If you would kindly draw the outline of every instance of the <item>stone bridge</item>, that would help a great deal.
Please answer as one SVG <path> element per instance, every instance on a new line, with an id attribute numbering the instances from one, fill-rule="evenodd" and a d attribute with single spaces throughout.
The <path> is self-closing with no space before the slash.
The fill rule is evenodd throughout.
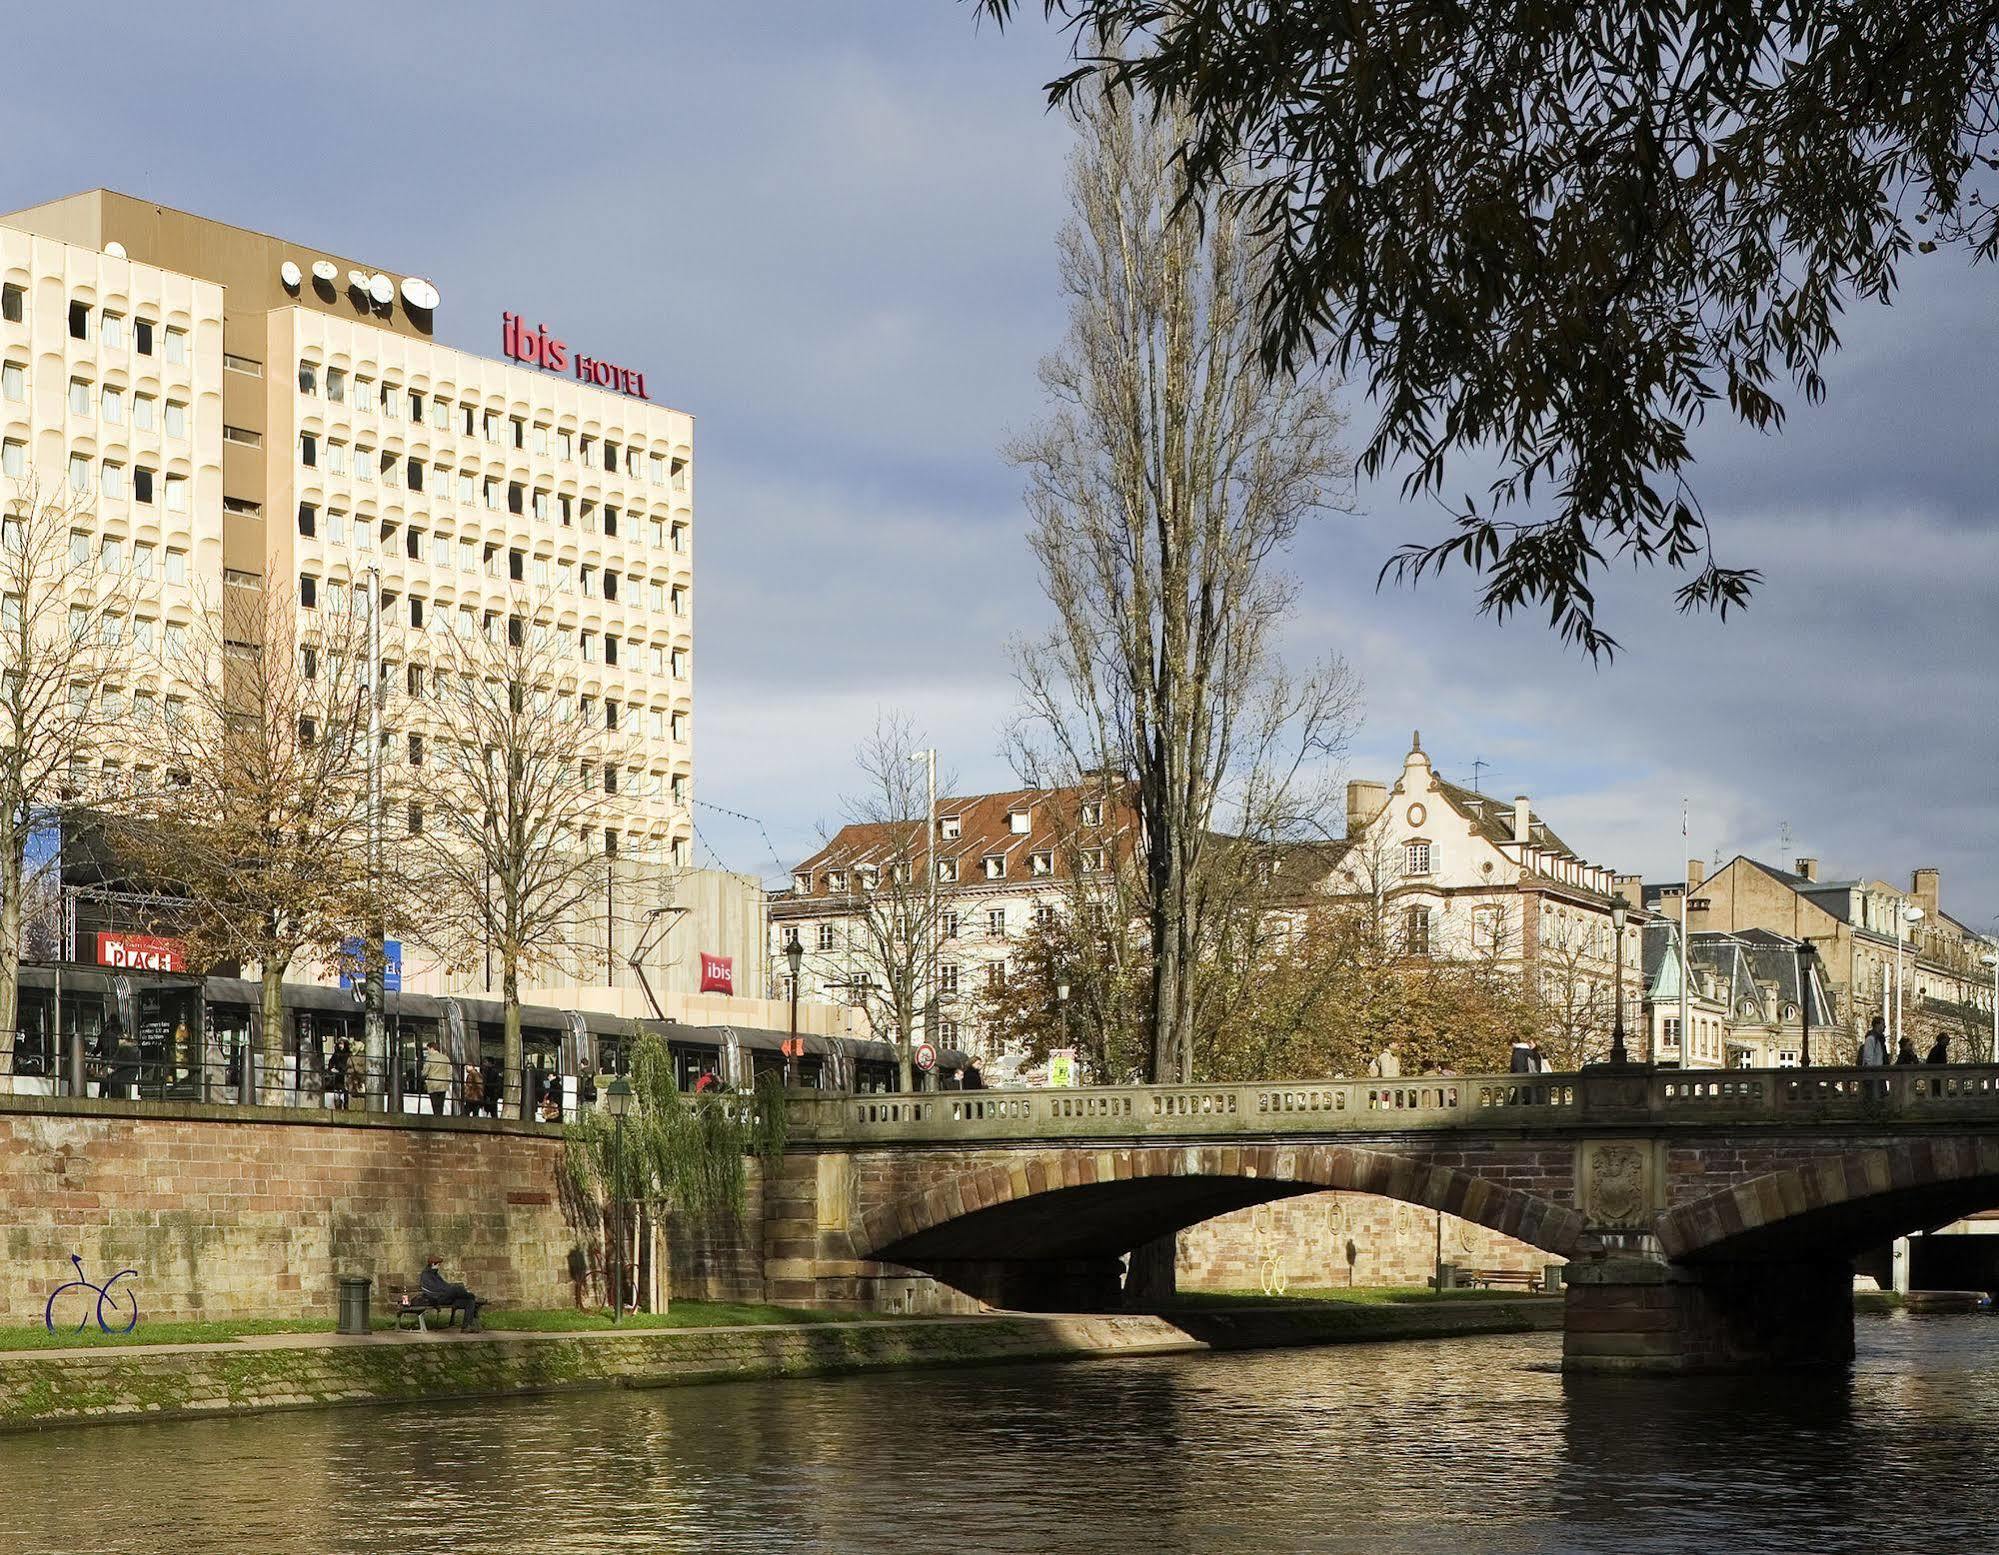
<path id="1" fill-rule="evenodd" d="M 1474 1221 L 1566 1260 L 1565 1364 L 1573 1369 L 1672 1371 L 1845 1363 L 1852 1355 L 1851 1261 L 1861 1251 L 1999 1203 L 1999 1068 L 1673 1072 L 1630 1067 L 1558 1075 L 840 1097 L 795 1103 L 787 1157 L 765 1182 L 762 1257 L 770 1300 L 838 1306 L 879 1305 L 885 1290 L 924 1277 L 996 1306 L 1093 1311 L 1119 1304 L 1124 1256 L 1216 1214 L 1329 1188 L 1373 1193 Z"/>

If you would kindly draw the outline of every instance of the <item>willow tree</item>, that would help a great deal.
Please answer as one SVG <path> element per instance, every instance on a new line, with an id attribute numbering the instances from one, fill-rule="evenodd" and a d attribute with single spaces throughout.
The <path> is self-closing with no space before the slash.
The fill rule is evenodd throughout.
<path id="1" fill-rule="evenodd" d="M 1405 491 L 1443 501 L 1457 460 L 1498 460 L 1486 498 L 1465 498 L 1445 536 L 1404 550 L 1390 566 L 1412 576 L 1455 562 L 1473 570 L 1489 612 L 1543 609 L 1562 636 L 1600 654 L 1615 645 L 1598 612 L 1594 580 L 1611 560 L 1663 564 L 1686 575 L 1675 594 L 1683 609 L 1729 608 L 1746 600 L 1759 573 L 1718 561 L 1708 517 L 1690 487 L 1694 430 L 1712 412 L 1770 432 L 1782 427 L 1786 386 L 1814 404 L 1851 304 L 1892 300 L 1904 268 L 1936 250 L 1988 261 L 1999 253 L 1999 207 L 1990 196 L 1999 108 L 1999 13 L 1985 0 L 1846 0 L 1838 5 L 1724 0 L 1609 0 L 1587 7 L 1522 0 L 1395 0 L 1365 5 L 1269 0 L 1040 0 L 1039 10 L 1072 26 L 1078 66 L 1048 86 L 1057 102 L 1111 87 L 1172 114 L 1178 169 L 1195 209 L 1227 197 L 1275 249 L 1257 304 L 1272 361 L 1324 359 L 1370 381 L 1381 414 L 1361 456 L 1364 474 L 1403 469 Z M 1003 24 L 1035 0 L 970 0 Z"/>
<path id="2" fill-rule="evenodd" d="M 754 1155 L 767 1163 L 783 1152 L 786 1128 L 785 1100 L 781 1083 L 762 1084 L 753 1098 L 724 1094 L 689 1098 L 678 1089 L 669 1048 L 657 1035 L 634 1028 L 627 1079 L 623 1114 L 615 1118 L 602 1108 L 587 1109 L 565 1129 L 565 1166 L 571 1186 L 603 1226 L 606 1260 L 636 1269 L 646 1232 L 672 1212 L 694 1217 L 739 1213 L 744 1203 L 747 1157 Z"/>
<path id="3" fill-rule="evenodd" d="M 489 954 L 499 962 L 504 1024 L 505 1106 L 525 1116 L 534 1103 L 522 1090 L 521 988 L 524 978 L 543 971 L 579 971 L 600 954 L 608 964 L 616 925 L 607 919 L 615 846 L 633 796 L 647 777 L 631 730 L 636 711 L 580 687 L 574 633 L 559 626 L 561 607 L 552 597 L 516 592 L 505 617 L 492 613 L 470 631 L 443 631 L 431 642 L 425 695 L 409 702 L 401 756 L 388 786 L 404 825 L 395 849 L 400 873 L 417 882 L 426 907 L 417 932 L 453 971 L 468 971 Z"/>
<path id="4" fill-rule="evenodd" d="M 126 675 L 150 680 L 146 665 L 129 663 L 124 641 L 135 596 L 135 575 L 100 543 L 88 499 L 68 487 L 51 496 L 25 480 L 7 497 L 0 525 L 0 1074 L 11 1072 L 24 927 L 23 902 L 47 883 L 32 879 L 25 855 L 37 819 L 98 798 L 83 770 L 118 749 L 119 737 L 130 733 Z"/>
<path id="5" fill-rule="evenodd" d="M 302 958 L 333 966 L 342 943 L 381 917 L 385 903 L 370 859 L 367 596 L 328 584 L 306 609 L 263 587 L 228 585 L 218 608 L 206 611 L 167 665 L 182 692 L 151 737 L 160 759 L 160 780 L 114 811 L 110 826 L 115 855 L 146 884 L 171 896 L 161 904 L 164 926 L 186 943 L 190 962 L 201 967 L 224 961 L 254 962 L 259 971 L 263 1099 L 273 1104 L 284 1101 L 284 976 Z"/>
<path id="6" fill-rule="evenodd" d="M 1066 785 L 1115 775 L 1131 779 L 1140 836 L 1137 903 L 1149 939 L 1149 1076 L 1186 1079 L 1193 1068 L 1198 961 L 1224 921 L 1255 911 L 1260 849 L 1322 831 L 1331 796 L 1328 774 L 1356 719 L 1356 683 L 1337 658 L 1295 674 L 1284 665 L 1277 640 L 1296 588 L 1277 563 L 1304 519 L 1344 498 L 1352 477 L 1331 382 L 1268 369 L 1261 355 L 1257 306 L 1268 266 L 1258 243 L 1227 203 L 1181 204 L 1172 159 L 1186 128 L 1170 114 L 1152 116 L 1097 93 L 1078 99 L 1079 142 L 1069 169 L 1074 214 L 1059 236 L 1060 280 L 1070 303 L 1067 342 L 1040 370 L 1052 407 L 1042 426 L 1007 449 L 1026 474 L 1031 543 L 1058 620 L 1052 633 L 1015 649 L 1023 703 L 1017 746 L 1024 777 Z"/>

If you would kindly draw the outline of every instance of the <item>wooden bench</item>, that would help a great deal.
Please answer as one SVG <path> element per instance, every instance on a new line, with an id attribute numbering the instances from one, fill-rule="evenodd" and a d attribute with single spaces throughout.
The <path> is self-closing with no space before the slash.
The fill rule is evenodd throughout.
<path id="1" fill-rule="evenodd" d="M 1457 1273 L 1458 1280 L 1466 1286 L 1476 1288 L 1518 1287 L 1524 1290 L 1537 1290 L 1542 1287 L 1543 1277 L 1541 1272 L 1458 1266 Z"/>
<path id="2" fill-rule="evenodd" d="M 442 1313 L 442 1326 L 449 1328 L 460 1311 L 455 1304 L 434 1299 L 417 1286 L 391 1284 L 386 1287 L 386 1293 L 391 1302 L 396 1326 L 399 1330 L 408 1328 L 428 1332 L 428 1317 Z M 475 1315 L 492 1303 L 479 1299 L 475 1306 Z"/>

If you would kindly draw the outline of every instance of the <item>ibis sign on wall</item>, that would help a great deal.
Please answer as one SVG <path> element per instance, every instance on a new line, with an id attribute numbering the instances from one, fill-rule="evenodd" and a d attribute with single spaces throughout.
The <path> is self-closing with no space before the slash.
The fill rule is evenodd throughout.
<path id="1" fill-rule="evenodd" d="M 577 380 L 643 399 L 648 398 L 644 373 L 572 350 L 565 341 L 551 335 L 543 323 L 530 329 L 520 315 L 503 312 L 503 351 L 508 358 L 557 372 L 571 371 Z"/>

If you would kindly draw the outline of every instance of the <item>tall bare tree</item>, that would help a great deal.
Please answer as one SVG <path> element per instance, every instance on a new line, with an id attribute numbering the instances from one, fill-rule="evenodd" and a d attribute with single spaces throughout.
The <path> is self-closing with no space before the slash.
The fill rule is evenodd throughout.
<path id="1" fill-rule="evenodd" d="M 174 894 L 163 921 L 186 942 L 192 963 L 254 962 L 259 969 L 263 1100 L 275 1104 L 285 1099 L 283 978 L 302 957 L 333 966 L 342 943 L 376 921 L 382 904 L 369 859 L 368 718 L 369 677 L 366 596 L 328 586 L 308 609 L 294 604 L 289 593 L 232 583 L 180 648 L 168 654 L 168 671 L 186 697 L 168 701 L 156 744 L 163 757 L 160 779 L 112 815 L 114 853 L 149 885 Z"/>
<path id="2" fill-rule="evenodd" d="M 846 874 L 852 908 L 845 960 L 850 993 L 865 1006 L 873 1030 L 897 1046 L 902 1090 L 913 1089 L 913 1055 L 919 1029 L 936 1039 L 929 1011 L 940 1003 L 935 976 L 943 910 L 929 839 L 929 774 L 914 758 L 922 740 L 905 714 L 883 713 L 854 753 L 863 788 L 841 801 L 846 823 L 836 837 L 843 850 L 838 862 Z"/>
<path id="3" fill-rule="evenodd" d="M 1304 518 L 1343 498 L 1352 477 L 1331 384 L 1268 370 L 1260 358 L 1257 301 L 1267 266 L 1256 241 L 1226 202 L 1182 205 L 1172 163 L 1184 124 L 1093 93 L 1078 100 L 1079 145 L 1070 163 L 1074 216 L 1060 235 L 1060 275 L 1071 306 L 1067 342 L 1040 373 L 1053 406 L 1046 422 L 1007 451 L 1026 472 L 1032 543 L 1059 625 L 1016 651 L 1024 704 L 1016 745 L 1030 781 L 1072 782 L 1104 770 L 1134 778 L 1142 839 L 1141 904 L 1150 944 L 1149 1074 L 1162 1080 L 1192 1073 L 1197 963 L 1217 913 L 1241 907 L 1250 853 L 1216 845 L 1218 831 L 1259 845 L 1315 832 L 1329 795 L 1324 779 L 1356 718 L 1356 683 L 1337 658 L 1296 676 L 1283 665 L 1277 640 L 1296 586 L 1275 564 Z"/>
<path id="4" fill-rule="evenodd" d="M 31 884 L 25 851 L 39 815 L 66 809 L 95 797 L 80 769 L 84 760 L 103 757 L 127 731 L 123 700 L 105 694 L 129 669 L 124 643 L 136 585 L 128 567 L 110 565 L 86 498 L 66 488 L 49 495 L 25 479 L 8 495 L 0 525 L 0 1074 L 11 1074 L 24 927 L 23 904 Z"/>
<path id="5" fill-rule="evenodd" d="M 470 633 L 446 631 L 434 640 L 423 695 L 409 704 L 392 791 L 404 834 L 397 846 L 403 872 L 423 882 L 424 922 L 418 932 L 453 970 L 468 970 L 489 953 L 499 961 L 503 1007 L 506 1106 L 525 1110 L 533 1101 L 520 1093 L 523 1054 L 520 1007 L 522 979 L 542 970 L 572 970 L 606 951 L 597 933 L 623 820 L 638 786 L 649 780 L 634 754 L 633 709 L 579 691 L 572 636 L 558 628 L 559 606 L 552 597 L 516 592 L 504 620 L 495 611 Z"/>

